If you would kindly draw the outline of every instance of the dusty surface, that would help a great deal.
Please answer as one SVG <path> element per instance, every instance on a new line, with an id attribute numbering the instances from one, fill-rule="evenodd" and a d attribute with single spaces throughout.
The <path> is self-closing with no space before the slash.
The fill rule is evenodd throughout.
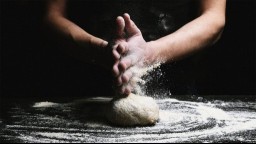
<path id="1" fill-rule="evenodd" d="M 160 120 L 155 126 L 126 128 L 111 126 L 105 119 L 102 110 L 105 104 L 109 99 L 98 98 L 93 100 L 80 100 L 70 103 L 63 103 L 39 102 L 31 104 L 17 104 L 11 107 L 0 119 L 0 141 L 3 142 L 256 142 L 256 102 L 232 102 L 214 101 L 205 103 L 197 102 L 179 101 L 175 99 L 167 99 L 157 100 L 160 110 Z"/>

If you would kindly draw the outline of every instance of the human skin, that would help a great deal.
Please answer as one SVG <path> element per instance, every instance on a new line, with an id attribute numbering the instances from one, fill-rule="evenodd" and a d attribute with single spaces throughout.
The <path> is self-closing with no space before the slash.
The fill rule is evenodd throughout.
<path id="1" fill-rule="evenodd" d="M 226 0 L 201 0 L 200 5 L 199 16 L 195 19 L 182 27 L 175 32 L 156 40 L 146 42 L 143 38 L 142 34 L 139 29 L 135 24 L 130 18 L 128 14 L 123 14 L 123 19 L 125 22 L 125 28 L 128 33 L 128 38 L 120 43 L 116 50 L 120 54 L 115 57 L 123 57 L 113 67 L 113 73 L 115 74 L 116 78 L 117 85 L 119 85 L 119 90 L 120 94 L 128 95 L 133 89 L 132 85 L 129 82 L 136 72 L 132 67 L 137 67 L 142 68 L 153 64 L 158 62 L 167 63 L 180 60 L 198 51 L 207 46 L 214 44 L 220 37 L 222 33 L 225 23 Z"/>
<path id="2" fill-rule="evenodd" d="M 109 42 L 90 34 L 69 20 L 65 16 L 66 0 L 49 0 L 47 6 L 46 22 L 61 35 L 74 43 L 79 45 L 83 52 L 81 55 L 81 49 L 74 48 L 70 48 L 71 51 L 78 52 L 80 57 L 85 61 L 92 61 L 108 69 L 112 70 L 113 74 L 115 77 L 116 85 L 118 86 L 117 91 L 120 95 L 129 95 L 134 88 L 130 85 L 130 81 L 134 73 L 133 67 L 141 68 L 152 65 L 160 61 L 163 63 L 167 63 L 180 60 L 202 49 L 207 46 L 214 44 L 220 37 L 225 25 L 225 18 L 226 0 L 199 0 L 200 6 L 198 17 L 193 20 L 182 27 L 175 32 L 153 41 L 146 42 L 143 37 L 141 32 L 134 22 L 133 22 L 128 14 L 117 17 L 116 22 L 117 27 L 116 34 L 114 41 L 114 45 L 109 46 Z M 126 31 L 126 38 L 124 35 L 124 31 Z"/>
<path id="3" fill-rule="evenodd" d="M 111 48 L 109 42 L 102 39 L 93 35 L 92 35 L 68 19 L 67 19 L 65 14 L 67 5 L 66 4 L 67 0 L 48 0 L 47 3 L 47 8 L 45 18 L 46 25 L 47 25 L 56 33 L 61 37 L 66 40 L 67 40 L 72 43 L 72 46 L 70 46 L 65 50 L 69 52 L 67 53 L 72 53 L 74 57 L 75 57 L 85 62 L 92 62 L 97 64 L 105 68 L 110 71 L 111 71 L 113 64 L 115 63 L 113 53 L 114 53 Z M 120 21 L 117 21 L 115 35 L 116 35 L 112 41 L 113 41 L 117 42 L 118 40 L 122 41 L 123 40 L 118 37 L 123 33 L 124 26 L 122 29 L 123 24 L 117 23 Z M 65 43 L 65 41 L 62 42 Z"/>

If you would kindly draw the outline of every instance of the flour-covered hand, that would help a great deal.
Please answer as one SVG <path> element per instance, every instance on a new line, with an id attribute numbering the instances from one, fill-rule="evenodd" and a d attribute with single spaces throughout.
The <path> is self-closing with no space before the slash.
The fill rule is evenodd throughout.
<path id="1" fill-rule="evenodd" d="M 135 24 L 130 18 L 129 14 L 124 14 L 123 17 L 125 24 L 126 38 L 126 42 L 122 41 L 122 42 L 118 44 L 116 50 L 120 57 L 120 60 L 115 64 L 114 69 L 115 69 L 114 73 L 117 77 L 116 80 L 119 87 L 119 93 L 127 95 L 131 93 L 131 92 L 134 88 L 136 82 L 135 78 L 136 80 L 139 76 L 137 72 L 140 69 L 142 69 L 150 63 L 151 55 L 150 47 L 149 45 L 144 39 L 141 32 Z"/>

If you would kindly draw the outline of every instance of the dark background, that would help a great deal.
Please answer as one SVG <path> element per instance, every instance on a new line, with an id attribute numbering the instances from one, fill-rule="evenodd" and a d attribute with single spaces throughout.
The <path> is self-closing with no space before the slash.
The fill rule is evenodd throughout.
<path id="1" fill-rule="evenodd" d="M 2 0 L 1 3 L 1 67 L 1 100 L 34 97 L 42 99 L 57 97 L 66 98 L 83 96 L 112 95 L 108 90 L 111 89 L 111 80 L 108 76 L 108 73 L 99 68 L 92 66 L 86 66 L 81 62 L 67 56 L 54 47 L 56 46 L 52 40 L 52 36 L 47 35 L 46 28 L 43 24 L 43 20 L 44 6 L 42 1 L 18 0 Z M 181 94 L 194 95 L 205 95 L 216 98 L 239 98 L 237 99 L 254 98 L 256 94 L 256 51 L 256 39 L 255 32 L 256 6 L 254 0 L 229 0 L 227 3 L 227 17 L 226 26 L 222 37 L 215 46 L 209 48 L 195 56 L 190 57 L 182 62 L 181 66 L 188 70 L 195 79 L 196 93 L 181 93 Z M 192 68 L 185 64 L 188 61 L 196 61 L 197 65 Z M 95 74 L 95 71 L 99 72 L 99 76 Z M 84 75 L 90 75 L 88 78 Z M 101 87 L 98 86 L 100 81 Z"/>

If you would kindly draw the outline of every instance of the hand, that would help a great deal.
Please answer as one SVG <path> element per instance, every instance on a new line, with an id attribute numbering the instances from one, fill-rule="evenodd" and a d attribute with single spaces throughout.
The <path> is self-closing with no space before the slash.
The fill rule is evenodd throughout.
<path id="1" fill-rule="evenodd" d="M 129 14 L 124 14 L 123 19 L 125 23 L 125 27 L 124 28 L 126 31 L 126 38 L 120 38 L 122 39 L 116 42 L 117 47 L 113 49 L 113 53 L 116 57 L 116 62 L 114 66 L 113 67 L 113 72 L 116 77 L 117 85 L 119 86 L 118 90 L 119 94 L 124 95 L 122 94 L 128 95 L 134 88 L 136 84 L 137 80 L 140 76 L 140 74 L 137 70 L 143 70 L 150 62 L 151 52 L 148 44 L 144 39 L 141 32 L 135 24 L 130 18 Z M 121 19 L 122 17 L 118 17 Z"/>
<path id="2" fill-rule="evenodd" d="M 120 55 L 116 50 L 118 46 L 118 44 L 124 42 L 122 41 L 126 41 L 125 36 L 124 30 L 125 24 L 124 19 L 121 17 L 117 17 L 116 22 L 116 29 L 113 34 L 115 37 L 111 40 L 108 42 L 102 40 L 96 37 L 92 37 L 89 41 L 90 41 L 90 44 L 88 44 L 88 40 L 84 40 L 84 39 L 78 41 L 78 43 L 80 46 L 81 51 L 78 52 L 84 57 L 84 53 L 90 53 L 90 57 L 94 58 L 93 59 L 92 61 L 97 64 L 107 69 L 107 70 L 111 70 L 114 64 L 120 59 Z M 86 50 L 85 47 L 91 47 L 91 51 L 89 52 L 85 52 L 82 50 Z"/>

